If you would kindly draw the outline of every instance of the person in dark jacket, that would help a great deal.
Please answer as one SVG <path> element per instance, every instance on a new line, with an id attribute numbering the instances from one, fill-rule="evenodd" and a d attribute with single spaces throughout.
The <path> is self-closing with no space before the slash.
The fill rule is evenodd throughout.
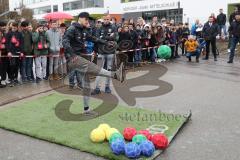
<path id="1" fill-rule="evenodd" d="M 186 22 L 183 26 L 182 33 L 182 55 L 185 55 L 185 42 L 187 41 L 188 37 L 190 34 L 189 24 L 187 23 Z"/>
<path id="2" fill-rule="evenodd" d="M 217 24 L 213 22 L 213 17 L 209 17 L 209 18 L 208 22 L 204 24 L 203 31 L 203 36 L 206 42 L 206 57 L 202 60 L 208 60 L 209 58 L 210 46 L 210 44 L 212 48 L 212 52 L 214 56 L 214 61 L 217 61 L 216 46 L 216 37 L 219 33 L 219 29 Z"/>
<path id="3" fill-rule="evenodd" d="M 240 12 L 237 6 L 236 8 L 235 6 L 234 11 L 231 15 L 230 13 L 229 22 L 230 26 L 232 23 L 233 22 L 237 19 L 235 18 L 236 14 Z M 230 53 L 231 52 L 230 47 L 231 47 L 232 37 L 230 33 L 229 38 L 228 49 L 228 53 Z"/>
<path id="4" fill-rule="evenodd" d="M 23 52 L 24 56 L 29 56 L 33 55 L 32 52 L 33 45 L 32 36 L 32 32 L 31 32 L 28 30 L 29 22 L 25 21 L 24 20 L 21 24 L 23 39 L 24 43 Z M 21 71 L 22 81 L 24 82 L 28 81 L 31 82 L 33 81 L 32 76 L 33 58 L 31 57 L 23 57 L 21 60 Z"/>
<path id="5" fill-rule="evenodd" d="M 121 64 L 119 69 L 118 70 L 114 72 L 108 71 L 87 60 L 81 56 L 85 49 L 85 44 L 86 40 L 91 41 L 97 43 L 107 44 L 105 40 L 102 40 L 88 34 L 87 28 L 89 25 L 89 21 L 90 17 L 89 13 L 85 12 L 83 12 L 79 14 L 78 19 L 78 23 L 75 23 L 71 26 L 68 29 L 65 33 L 63 39 L 63 44 L 64 50 L 68 59 L 68 67 L 70 71 L 75 70 L 77 70 L 86 77 L 82 78 L 87 82 L 88 86 L 84 86 L 83 90 L 84 98 L 83 96 L 84 102 L 84 114 L 97 116 L 99 114 L 94 111 L 90 110 L 89 102 L 88 100 L 91 94 L 91 90 L 88 82 L 90 81 L 89 79 L 89 75 L 100 76 L 108 77 L 119 80 L 122 83 L 125 79 L 125 75 L 124 68 L 123 64 Z"/>
<path id="6" fill-rule="evenodd" d="M 109 15 L 105 15 L 103 18 L 104 21 L 102 27 L 97 31 L 96 35 L 98 38 L 109 42 L 109 41 L 116 42 L 117 38 L 116 32 L 116 28 L 115 26 L 111 24 L 111 16 Z M 114 52 L 113 50 L 111 54 L 105 54 L 104 51 L 100 49 L 105 44 L 100 44 L 98 45 L 99 51 L 98 49 L 99 54 L 103 54 L 105 55 L 102 55 L 103 69 L 105 69 L 109 71 L 112 71 L 113 67 Z M 92 95 L 96 95 L 101 93 L 100 86 L 100 77 L 97 77 L 96 82 L 96 87 L 94 91 L 93 90 Z M 107 77 L 105 83 L 105 93 L 111 93 L 110 84 L 110 77 Z"/>
<path id="7" fill-rule="evenodd" d="M 24 57 L 24 53 L 23 55 L 24 49 L 23 51 L 24 43 L 22 33 L 18 31 L 18 23 L 13 21 L 11 30 L 7 33 L 6 37 L 6 41 L 7 41 L 6 45 L 8 56 L 10 60 L 9 73 L 9 78 L 10 82 L 9 86 L 12 87 L 17 84 L 19 84 L 18 78 L 19 64 L 20 63 L 19 60 Z M 18 57 L 12 57 L 15 56 L 20 56 L 20 58 Z"/>
<path id="8" fill-rule="evenodd" d="M 236 21 L 234 21 L 231 25 L 229 29 L 229 32 L 232 36 L 231 48 L 231 52 L 230 54 L 228 63 L 233 63 L 234 55 L 235 55 L 235 51 L 237 43 L 239 43 L 240 41 L 240 13 L 237 13 L 235 19 L 236 17 Z"/>
<path id="9" fill-rule="evenodd" d="M 223 9 L 220 9 L 219 12 L 220 12 L 218 16 L 217 17 L 217 23 L 219 26 L 219 28 L 222 34 L 222 29 L 225 37 L 226 35 L 227 37 L 226 23 L 227 18 L 226 20 L 226 14 L 223 13 Z"/>
<path id="10" fill-rule="evenodd" d="M 5 56 L 7 55 L 6 44 L 6 23 L 4 21 L 0 21 L 0 76 L 1 77 L 0 80 L 0 88 L 5 88 L 6 86 L 6 78 L 9 61 L 8 58 L 4 57 L 1 57 L 1 56 Z"/>

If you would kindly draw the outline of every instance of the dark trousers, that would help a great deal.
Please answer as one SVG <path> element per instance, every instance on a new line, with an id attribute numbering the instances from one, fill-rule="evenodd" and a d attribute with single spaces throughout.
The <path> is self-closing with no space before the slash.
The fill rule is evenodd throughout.
<path id="1" fill-rule="evenodd" d="M 6 79 L 7 72 L 8 66 L 8 58 L 0 58 L 0 71 L 1 81 L 5 81 Z"/>
<path id="2" fill-rule="evenodd" d="M 24 81 L 26 78 L 32 78 L 32 72 L 33 58 L 28 57 L 21 60 L 21 76 Z"/>
<path id="3" fill-rule="evenodd" d="M 230 48 L 231 52 L 229 57 L 229 61 L 231 61 L 232 62 L 234 58 L 235 54 L 235 50 L 238 43 L 239 41 L 240 43 L 240 37 L 233 36 L 231 39 L 231 47 Z"/>
<path id="4" fill-rule="evenodd" d="M 216 52 L 216 39 L 211 39 L 213 40 L 206 40 L 206 59 L 210 58 L 209 57 L 210 49 L 210 44 L 211 46 L 212 52 L 214 56 L 215 59 L 217 57 Z"/>
<path id="5" fill-rule="evenodd" d="M 19 58 L 12 57 L 14 58 L 10 58 L 9 61 L 8 68 L 7 72 L 10 80 L 17 80 L 18 78 L 19 64 Z"/>

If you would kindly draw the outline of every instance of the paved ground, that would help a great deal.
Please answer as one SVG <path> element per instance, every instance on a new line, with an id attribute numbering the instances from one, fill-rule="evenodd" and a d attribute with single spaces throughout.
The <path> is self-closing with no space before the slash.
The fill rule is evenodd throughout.
<path id="1" fill-rule="evenodd" d="M 183 57 L 177 61 L 173 63 L 168 63 L 164 65 L 168 68 L 168 72 L 160 79 L 168 82 L 172 84 L 174 88 L 170 93 L 159 97 L 149 98 L 141 98 L 137 99 L 137 106 L 146 106 L 152 109 L 160 109 L 161 111 L 175 113 L 184 113 L 192 109 L 193 114 L 192 119 L 178 135 L 170 146 L 158 159 L 171 160 L 204 160 L 208 159 L 215 160 L 238 160 L 240 156 L 239 150 L 240 146 L 239 140 L 240 134 L 240 97 L 240 62 L 231 65 L 227 64 L 225 60 L 221 59 L 217 62 L 210 61 L 206 62 L 201 61 L 201 64 L 187 63 Z M 31 138 L 4 130 L 0 129 L 0 160 L 71 160 L 102 159 L 100 158 L 62 146 L 57 145 Z M 14 93 L 15 98 L 19 96 L 23 96 L 35 92 L 36 86 L 30 89 L 30 85 L 28 91 L 23 92 L 21 85 L 17 88 L 8 89 L 9 95 L 2 98 L 6 94 L 7 90 L 1 90 L 0 95 L 1 102 L 11 99 Z M 140 75 L 140 72 L 128 73 L 128 77 L 135 77 Z M 46 85 L 42 85 L 40 90 L 49 89 Z M 137 89 L 142 90 L 149 88 L 151 86 L 145 86 Z"/>

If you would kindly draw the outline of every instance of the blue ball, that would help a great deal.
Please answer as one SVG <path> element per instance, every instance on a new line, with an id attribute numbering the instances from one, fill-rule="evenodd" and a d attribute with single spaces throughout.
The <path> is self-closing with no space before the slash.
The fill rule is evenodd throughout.
<path id="1" fill-rule="evenodd" d="M 141 143 L 139 146 L 141 150 L 141 153 L 143 156 L 150 157 L 154 154 L 155 150 L 155 146 L 154 145 L 151 141 L 147 140 L 142 142 Z"/>
<path id="2" fill-rule="evenodd" d="M 137 158 L 141 155 L 141 151 L 139 145 L 135 144 L 137 143 L 131 142 L 125 145 L 125 155 L 129 158 L 134 158 L 132 159 Z"/>
<path id="3" fill-rule="evenodd" d="M 117 139 L 115 140 L 110 144 L 112 152 L 117 155 L 124 154 L 125 148 L 125 141 L 121 139 Z"/>

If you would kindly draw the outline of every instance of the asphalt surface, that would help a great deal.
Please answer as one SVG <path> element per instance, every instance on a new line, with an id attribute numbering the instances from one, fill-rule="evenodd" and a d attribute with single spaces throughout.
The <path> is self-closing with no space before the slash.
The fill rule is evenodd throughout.
<path id="1" fill-rule="evenodd" d="M 238 160 L 240 156 L 239 148 L 240 148 L 240 99 L 240 65 L 239 61 L 231 65 L 226 63 L 226 59 L 220 59 L 215 63 L 211 58 L 208 62 L 200 61 L 200 64 L 186 62 L 186 58 L 182 58 L 174 62 L 169 62 L 164 64 L 168 69 L 167 73 L 159 78 L 173 85 L 173 90 L 166 94 L 158 97 L 146 98 L 137 98 L 137 106 L 146 106 L 150 109 L 160 110 L 164 112 L 173 113 L 185 113 L 191 110 L 193 114 L 191 120 L 180 132 L 169 147 L 158 159 L 171 160 Z M 15 133 L 0 129 L 0 160 L 88 160 L 99 160 L 103 158 L 95 156 L 62 146 L 35 139 Z M 19 86 L 18 88 L 5 90 L 1 90 L 0 94 L 11 92 L 16 96 L 18 92 L 22 96 L 30 93 L 18 89 L 23 87 Z M 134 90 L 148 90 L 155 87 L 151 86 L 134 87 Z M 127 77 L 136 77 L 142 75 L 142 72 L 130 72 Z M 9 106 L 2 106 L 1 109 Z M 0 100 L 3 102 L 6 98 Z"/>

